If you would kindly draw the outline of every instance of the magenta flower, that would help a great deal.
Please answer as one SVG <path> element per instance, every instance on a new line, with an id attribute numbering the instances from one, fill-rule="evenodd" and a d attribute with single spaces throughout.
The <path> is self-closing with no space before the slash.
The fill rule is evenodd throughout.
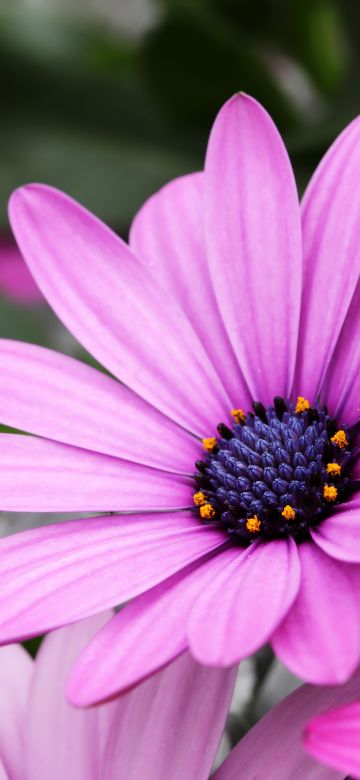
<path id="1" fill-rule="evenodd" d="M 0 649 L 0 780 L 116 780 L 167 780 L 172 777 L 182 780 L 208 780 L 225 722 L 234 682 L 235 670 L 208 670 L 194 662 L 187 653 L 164 670 L 128 693 L 110 703 L 90 710 L 75 710 L 67 703 L 64 693 L 64 683 L 73 659 L 87 641 L 109 616 L 102 614 L 56 632 L 46 638 L 34 663 L 21 646 L 15 645 Z"/>
<path id="2" fill-rule="evenodd" d="M 334 723 L 330 722 L 332 717 L 330 711 L 327 716 L 319 715 L 326 709 L 336 707 L 346 701 L 354 703 L 360 694 L 360 673 L 358 670 L 351 680 L 340 686 L 321 686 L 303 685 L 267 713 L 245 736 L 233 750 L 214 776 L 214 780 L 253 780 L 303 780 L 344 780 L 344 774 L 350 771 L 353 778 L 359 777 L 359 740 L 355 748 L 355 728 L 347 733 L 345 746 L 345 728 L 338 718 L 340 733 L 336 733 L 335 719 L 337 710 L 334 711 Z M 305 753 L 304 746 L 304 732 L 305 734 L 305 748 L 317 759 L 337 768 L 340 772 L 327 768 Z M 325 716 L 329 727 L 328 739 L 325 734 Z M 352 704 L 346 709 L 356 708 L 359 713 L 358 705 Z M 333 751 L 329 744 L 333 737 Z M 359 737 L 358 719 L 356 729 Z M 353 748 L 351 755 L 353 764 L 350 759 L 350 749 Z M 358 763 L 353 763 L 356 754 Z M 340 743 L 343 748 L 340 756 Z"/>
<path id="3" fill-rule="evenodd" d="M 357 423 L 359 416 L 359 316 L 360 122 L 352 122 L 331 148 L 308 187 L 300 213 L 292 171 L 285 148 L 269 116 L 254 100 L 238 94 L 222 108 L 210 136 L 204 174 L 194 174 L 171 183 L 146 203 L 131 228 L 130 248 L 84 209 L 56 190 L 38 184 L 25 187 L 14 193 L 9 212 L 19 246 L 43 294 L 64 323 L 113 377 L 62 355 L 26 344 L 4 341 L 0 345 L 0 421 L 37 436 L 2 435 L 0 449 L 0 504 L 5 510 L 101 512 L 106 515 L 39 528 L 0 541 L 0 640 L 4 642 L 46 631 L 126 601 L 131 602 L 104 627 L 82 655 L 69 684 L 71 699 L 81 705 L 100 700 L 152 673 L 189 647 L 194 658 L 209 666 L 229 667 L 270 640 L 277 654 L 293 672 L 314 683 L 341 682 L 350 676 L 360 660 L 360 613 L 358 593 L 360 572 L 360 500 L 358 493 Z"/>
<path id="4" fill-rule="evenodd" d="M 3 236 L 0 239 L 0 293 L 17 303 L 24 304 L 36 304 L 43 301 L 43 297 L 19 251 L 14 242 L 7 237 Z"/>
<path id="5" fill-rule="evenodd" d="M 345 774 L 351 774 L 353 780 L 360 778 L 360 700 L 351 704 L 321 714 L 308 724 L 305 732 L 304 743 L 309 753 L 320 761 L 342 772 L 341 778 Z"/>

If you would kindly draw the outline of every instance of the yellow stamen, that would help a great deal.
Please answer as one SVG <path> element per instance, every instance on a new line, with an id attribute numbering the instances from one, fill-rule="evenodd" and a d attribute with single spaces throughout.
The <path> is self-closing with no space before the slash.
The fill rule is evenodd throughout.
<path id="1" fill-rule="evenodd" d="M 296 413 L 301 413 L 306 411 L 310 408 L 310 404 L 308 400 L 301 396 L 298 396 L 296 405 L 295 410 Z"/>
<path id="2" fill-rule="evenodd" d="M 344 430 L 340 429 L 331 438 L 331 442 L 338 446 L 341 449 L 348 445 L 349 443 L 346 434 Z"/>
<path id="3" fill-rule="evenodd" d="M 199 491 L 193 495 L 193 500 L 195 505 L 197 506 L 201 506 L 205 504 L 206 502 L 206 498 L 203 492 Z"/>
<path id="4" fill-rule="evenodd" d="M 200 514 L 203 519 L 212 519 L 215 515 L 215 510 L 214 508 L 211 504 L 207 503 L 200 507 Z"/>
<path id="5" fill-rule="evenodd" d="M 261 522 L 257 516 L 258 515 L 254 515 L 253 517 L 248 518 L 246 522 L 246 526 L 247 530 L 251 533 L 255 533 L 260 531 L 261 527 Z"/>
<path id="6" fill-rule="evenodd" d="M 338 492 L 335 486 L 325 484 L 323 490 L 323 496 L 326 500 L 331 502 L 336 500 L 338 493 Z"/>
<path id="7" fill-rule="evenodd" d="M 295 511 L 290 505 L 286 505 L 281 513 L 282 516 L 287 520 L 294 520 L 296 515 Z"/>
<path id="8" fill-rule="evenodd" d="M 211 452 L 217 445 L 217 439 L 214 437 L 210 437 L 202 439 L 203 446 L 205 450 Z"/>
<path id="9" fill-rule="evenodd" d="M 341 471 L 341 467 L 339 464 L 335 463 L 328 463 L 326 467 L 326 470 L 328 474 L 336 476 L 340 475 Z"/>
<path id="10" fill-rule="evenodd" d="M 244 423 L 246 419 L 246 415 L 242 409 L 233 409 L 232 411 L 231 409 L 231 414 L 233 417 L 236 423 L 240 424 Z"/>

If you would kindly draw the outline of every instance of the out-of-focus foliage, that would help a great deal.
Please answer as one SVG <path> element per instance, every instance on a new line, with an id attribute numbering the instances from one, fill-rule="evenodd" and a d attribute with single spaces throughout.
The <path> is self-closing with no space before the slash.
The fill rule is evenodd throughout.
<path id="1" fill-rule="evenodd" d="M 353 0 L 200 0 L 141 0 L 149 5 L 144 33 L 131 35 L 120 32 L 119 18 L 133 0 L 122 0 L 117 7 L 117 25 L 111 26 L 90 15 L 87 3 L 77 5 L 71 14 L 68 0 L 56 0 L 56 14 L 51 0 L 38 0 L 37 5 L 22 0 L 0 3 L 0 66 L 3 77 L 2 116 L 0 127 L 0 236 L 8 230 L 6 207 L 11 190 L 28 181 L 44 181 L 66 190 L 125 236 L 133 213 L 147 197 L 167 180 L 202 166 L 208 133 L 219 106 L 236 90 L 248 91 L 264 103 L 283 133 L 294 163 L 300 191 L 329 143 L 360 108 L 359 75 L 360 6 Z M 0 335 L 33 341 L 74 353 L 74 347 L 48 313 L 12 304 L 0 298 Z M 153 5 L 153 25 L 148 23 Z"/>
<path id="2" fill-rule="evenodd" d="M 7 3 L 0 11 L 0 65 L 5 81 L 2 99 L 0 162 L 0 220 L 5 225 L 6 202 L 11 189 L 28 180 L 43 180 L 65 189 L 123 232 L 143 199 L 169 178 L 201 166 L 209 127 L 221 103 L 236 90 L 249 91 L 264 103 L 285 135 L 295 159 L 301 185 L 306 180 L 311 166 L 338 130 L 357 110 L 358 96 L 348 86 L 357 71 L 356 48 L 360 11 L 356 3 L 325 0 L 172 0 L 159 0 L 154 26 L 141 37 L 124 39 L 117 31 L 82 18 L 66 18 L 20 3 Z M 345 89 L 348 101 L 342 100 Z"/>

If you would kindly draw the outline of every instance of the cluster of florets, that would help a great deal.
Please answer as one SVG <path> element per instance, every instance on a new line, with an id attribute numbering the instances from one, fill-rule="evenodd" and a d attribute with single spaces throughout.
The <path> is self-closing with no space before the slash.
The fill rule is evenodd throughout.
<path id="1" fill-rule="evenodd" d="M 218 436 L 202 439 L 206 454 L 204 459 L 197 461 L 195 478 L 198 488 L 193 498 L 201 518 L 206 522 L 219 521 L 233 537 L 242 543 L 247 543 L 259 537 L 270 539 L 293 536 L 298 542 L 308 537 L 310 528 L 317 525 L 329 512 L 329 508 L 343 500 L 348 481 L 348 470 L 351 453 L 349 430 L 345 427 L 339 429 L 325 407 L 312 406 L 300 395 L 295 403 L 276 396 L 273 406 L 266 407 L 256 401 L 253 405 L 253 412 L 246 414 L 240 409 L 232 410 L 234 421 L 232 429 L 222 423 L 217 426 Z"/>

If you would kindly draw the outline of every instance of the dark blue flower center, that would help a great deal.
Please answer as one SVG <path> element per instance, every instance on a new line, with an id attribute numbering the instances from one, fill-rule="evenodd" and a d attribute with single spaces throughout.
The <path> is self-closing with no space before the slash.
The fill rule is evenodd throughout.
<path id="1" fill-rule="evenodd" d="M 217 437 L 203 440 L 206 453 L 203 460 L 196 462 L 196 476 L 197 490 L 193 499 L 203 522 L 220 522 L 231 536 L 242 544 L 246 544 L 258 538 L 272 539 L 293 536 L 298 542 L 309 537 L 309 529 L 319 524 L 333 506 L 344 500 L 349 482 L 349 463 L 352 451 L 350 432 L 346 426 L 338 427 L 336 420 L 329 416 L 326 407 L 311 406 L 306 399 L 299 397 L 296 403 L 276 397 L 273 405 L 266 408 L 260 403 L 253 403 L 254 411 L 245 415 L 240 409 L 232 411 L 235 421 L 232 428 L 220 423 Z"/>

